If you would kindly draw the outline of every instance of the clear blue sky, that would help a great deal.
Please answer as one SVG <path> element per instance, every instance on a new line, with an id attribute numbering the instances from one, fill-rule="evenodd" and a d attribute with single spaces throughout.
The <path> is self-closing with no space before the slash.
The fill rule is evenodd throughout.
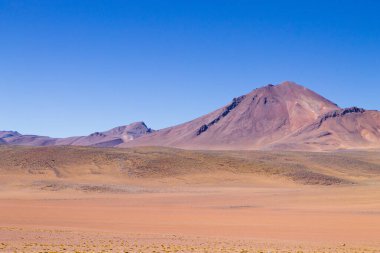
<path id="1" fill-rule="evenodd" d="M 47 135 L 57 137 L 87 134 L 142 120 L 150 127 L 157 129 L 184 122 L 211 111 L 229 102 L 232 98 L 246 93 L 257 87 L 286 80 L 293 80 L 312 89 L 343 107 L 356 105 L 369 109 L 380 109 L 380 1 L 311 1 L 206 1 L 167 1 L 163 0 L 151 1 L 74 0 L 34 1 L 0 0 L 0 100 L 1 112 L 0 129 Z"/>

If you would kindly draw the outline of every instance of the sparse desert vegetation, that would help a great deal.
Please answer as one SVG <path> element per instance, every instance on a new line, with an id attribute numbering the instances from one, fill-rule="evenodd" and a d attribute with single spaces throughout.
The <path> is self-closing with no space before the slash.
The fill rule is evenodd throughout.
<path id="1" fill-rule="evenodd" d="M 378 151 L 304 152 L 245 151 L 193 151 L 167 148 L 151 147 L 127 149 L 104 149 L 85 147 L 30 147 L 2 146 L 0 154 L 0 252 L 255 252 L 259 253 L 274 252 L 282 253 L 291 252 L 379 252 L 380 216 L 380 156 Z"/>
<path id="2" fill-rule="evenodd" d="M 224 174 L 239 178 L 238 184 L 246 182 L 250 187 L 255 181 L 251 179 L 279 180 L 306 185 L 336 185 L 359 184 L 364 183 L 367 179 L 372 180 L 380 176 L 380 151 L 346 151 L 322 152 L 238 151 L 196 151 L 157 147 L 147 147 L 123 149 L 60 146 L 54 147 L 36 147 L 0 146 L 0 176 L 4 178 L 12 175 L 31 180 L 35 186 L 43 186 L 44 182 L 50 185 L 45 185 L 45 189 L 57 190 L 61 188 L 67 188 L 74 187 L 70 182 L 80 179 L 81 185 L 74 186 L 86 191 L 97 190 L 123 191 L 124 183 L 118 188 L 113 189 L 112 184 L 117 181 L 124 182 L 154 182 L 159 183 L 168 180 L 172 182 L 191 184 L 195 175 L 203 175 L 199 178 L 205 178 L 204 183 L 211 183 L 220 184 Z M 223 183 L 228 184 L 234 181 L 228 176 Z M 98 181 L 100 185 L 88 185 Z M 194 183 L 199 183 L 197 177 Z"/>
<path id="3" fill-rule="evenodd" d="M 354 253 L 380 253 L 380 17 L 380 1 L 206 1 L 121 0 L 55 1 L 0 0 L 0 105 L 1 111 L 0 138 L 0 253 Z"/>

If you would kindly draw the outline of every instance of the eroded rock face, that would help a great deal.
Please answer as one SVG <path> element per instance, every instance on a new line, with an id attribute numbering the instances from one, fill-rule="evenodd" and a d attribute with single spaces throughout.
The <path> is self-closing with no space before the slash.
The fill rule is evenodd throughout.
<path id="1" fill-rule="evenodd" d="M 217 117 L 207 124 L 202 125 L 198 130 L 196 134 L 199 135 L 206 131 L 213 125 L 217 123 L 224 117 L 228 115 L 232 110 L 236 108 L 245 97 L 246 96 L 241 96 L 237 98 L 234 98 L 231 104 L 225 107 L 225 110 L 219 115 Z"/>
<path id="2" fill-rule="evenodd" d="M 325 114 L 320 117 L 320 124 L 321 124 L 325 121 L 330 118 L 342 117 L 347 114 L 352 113 L 364 113 L 365 111 L 366 110 L 361 108 L 355 107 L 351 107 L 349 108 L 348 108 L 332 111 Z"/>

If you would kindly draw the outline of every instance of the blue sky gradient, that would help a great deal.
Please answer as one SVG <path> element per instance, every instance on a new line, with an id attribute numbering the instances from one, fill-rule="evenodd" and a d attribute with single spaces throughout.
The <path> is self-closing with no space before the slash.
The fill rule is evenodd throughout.
<path id="1" fill-rule="evenodd" d="M 161 1 L 66 0 L 26 1 L 0 0 L 0 83 L 2 116 L 0 129 L 60 137 L 84 135 L 137 121 L 145 121 L 149 127 L 157 129 L 184 122 L 209 112 L 228 103 L 232 98 L 249 92 L 255 88 L 271 83 L 275 84 L 287 80 L 292 80 L 313 90 L 344 107 L 355 105 L 369 109 L 380 109 L 380 1 L 206 1 Z"/>

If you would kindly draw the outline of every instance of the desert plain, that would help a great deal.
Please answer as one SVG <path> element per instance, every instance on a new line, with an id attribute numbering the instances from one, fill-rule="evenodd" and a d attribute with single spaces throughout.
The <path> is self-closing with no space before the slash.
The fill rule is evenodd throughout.
<path id="1" fill-rule="evenodd" d="M 146 147 L 124 149 L 80 147 L 34 147 L 2 146 L 0 154 L 0 252 L 372 252 L 380 252 L 380 154 L 379 150 L 318 152 L 242 151 L 193 151 L 170 148 Z"/>

